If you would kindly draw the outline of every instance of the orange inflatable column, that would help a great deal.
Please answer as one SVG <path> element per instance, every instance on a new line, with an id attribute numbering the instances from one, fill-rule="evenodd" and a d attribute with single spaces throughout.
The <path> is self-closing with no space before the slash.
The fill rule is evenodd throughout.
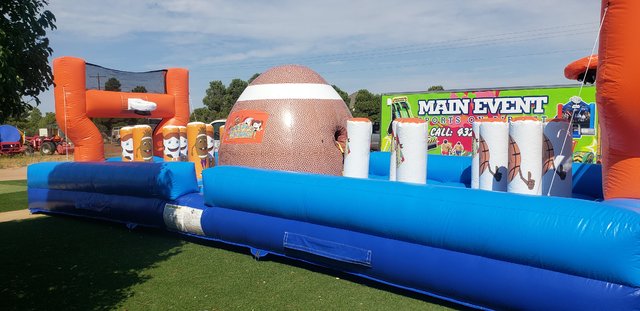
<path id="1" fill-rule="evenodd" d="M 126 126 L 121 128 L 119 132 L 120 134 L 120 140 L 122 151 L 122 162 L 130 162 L 134 160 L 134 154 L 133 131 L 133 127 L 130 126 Z"/>
<path id="2" fill-rule="evenodd" d="M 189 108 L 189 74 L 188 70 L 181 68 L 168 68 L 165 78 L 166 94 L 174 95 L 175 113 L 173 118 L 164 120 L 156 127 L 153 138 L 155 144 L 154 147 L 154 155 L 162 157 L 164 148 L 162 140 L 162 132 L 164 127 L 169 125 L 178 126 L 186 126 L 189 120 L 190 109 Z"/>
<path id="3" fill-rule="evenodd" d="M 163 155 L 164 161 L 168 162 L 181 161 L 180 154 L 180 131 L 178 126 L 165 126 L 163 129 L 163 139 L 164 151 Z"/>
<path id="4" fill-rule="evenodd" d="M 195 169 L 197 178 L 202 178 L 202 170 L 208 168 L 209 164 L 209 158 L 207 148 L 207 142 L 206 127 L 205 123 L 199 122 L 191 122 L 187 124 L 188 152 L 188 159 L 195 164 Z"/>
<path id="5" fill-rule="evenodd" d="M 153 153 L 152 130 L 149 125 L 137 125 L 133 127 L 133 139 L 134 161 L 143 162 L 153 162 Z"/>
<path id="6" fill-rule="evenodd" d="M 603 185 L 605 199 L 622 198 L 640 198 L 640 144 L 638 140 L 640 108 L 637 89 L 640 84 L 640 20 L 640 1 L 634 0 L 603 0 L 601 16 L 604 16 L 600 39 L 598 56 L 597 89 L 597 101 L 601 135 L 601 142 L 603 173 Z"/>
<path id="7" fill-rule="evenodd" d="M 59 128 L 63 130 L 65 134 L 75 145 L 74 156 L 74 161 L 104 161 L 104 147 L 102 137 L 99 131 L 92 121 L 86 115 L 86 78 L 85 61 L 79 58 L 71 57 L 55 58 L 53 62 L 54 88 L 56 118 Z"/>

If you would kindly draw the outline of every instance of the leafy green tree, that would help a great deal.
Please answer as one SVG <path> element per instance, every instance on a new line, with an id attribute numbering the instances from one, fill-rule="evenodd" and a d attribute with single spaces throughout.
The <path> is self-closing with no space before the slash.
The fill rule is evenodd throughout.
<path id="1" fill-rule="evenodd" d="M 30 134 L 29 125 L 28 115 L 25 111 L 20 114 L 16 115 L 12 117 L 9 117 L 3 122 L 9 125 L 11 125 L 24 132 L 28 136 L 32 136 L 32 134 Z"/>
<path id="2" fill-rule="evenodd" d="M 444 91 L 444 87 L 441 85 L 432 85 L 434 86 L 430 86 L 427 91 Z"/>
<path id="3" fill-rule="evenodd" d="M 201 107 L 203 108 L 198 108 L 194 109 L 192 113 L 190 115 L 190 120 L 191 122 L 196 121 L 208 123 L 216 119 L 215 113 L 206 107 Z"/>
<path id="4" fill-rule="evenodd" d="M 348 107 L 350 103 L 349 94 L 342 90 L 338 87 L 336 85 L 332 85 L 332 86 L 334 89 L 340 96 L 343 100 Z"/>
<path id="5" fill-rule="evenodd" d="M 211 111 L 216 115 L 220 114 L 228 105 L 224 103 L 224 97 L 226 93 L 226 88 L 220 80 L 210 82 L 209 88 L 206 90 L 206 94 L 203 100 L 203 104 Z"/>
<path id="6" fill-rule="evenodd" d="M 248 82 L 238 78 L 232 80 L 227 88 L 220 80 L 211 81 L 204 97 L 202 101 L 205 106 L 211 113 L 206 115 L 208 120 L 210 118 L 213 120 L 226 118 L 230 112 L 233 106 L 242 93 L 246 88 L 259 74 L 256 73 L 250 78 Z"/>
<path id="7" fill-rule="evenodd" d="M 47 112 L 41 119 L 39 123 L 38 124 L 38 128 L 47 128 L 53 126 L 57 124 L 55 113 L 51 112 Z M 64 127 L 60 129 L 64 130 Z"/>
<path id="8" fill-rule="evenodd" d="M 43 119 L 41 111 L 37 108 L 35 106 L 29 114 L 29 117 L 28 122 L 29 120 L 28 127 L 29 134 L 32 135 L 39 132 L 38 131 L 40 123 Z"/>
<path id="9" fill-rule="evenodd" d="M 148 92 L 146 88 L 143 86 L 138 86 L 134 87 L 131 91 L 131 92 L 142 93 L 146 93 Z"/>
<path id="10" fill-rule="evenodd" d="M 10 117 L 16 117 L 33 107 L 32 101 L 37 107 L 41 102 L 37 95 L 49 88 L 53 81 L 51 69 L 48 63 L 48 57 L 52 55 L 53 51 L 50 47 L 46 33 L 47 29 L 53 30 L 57 27 L 53 24 L 56 20 L 54 14 L 44 9 L 49 0 L 1 0 L 0 5 L 0 124 L 4 123 Z"/>
<path id="11" fill-rule="evenodd" d="M 105 82 L 104 86 L 104 90 L 109 91 L 121 91 L 121 84 L 117 78 L 111 77 Z"/>
<path id="12" fill-rule="evenodd" d="M 232 80 L 227 90 L 228 99 L 232 104 L 233 105 L 237 100 L 248 85 L 248 82 L 245 81 L 237 78 Z"/>
<path id="13" fill-rule="evenodd" d="M 247 81 L 249 85 L 250 84 L 260 75 L 260 74 L 261 73 L 256 73 Z"/>
<path id="14" fill-rule="evenodd" d="M 380 116 L 381 95 L 377 94 L 373 94 L 365 89 L 360 89 L 356 94 L 353 113 L 354 117 L 365 117 L 370 119 L 374 123 L 379 122 Z"/>

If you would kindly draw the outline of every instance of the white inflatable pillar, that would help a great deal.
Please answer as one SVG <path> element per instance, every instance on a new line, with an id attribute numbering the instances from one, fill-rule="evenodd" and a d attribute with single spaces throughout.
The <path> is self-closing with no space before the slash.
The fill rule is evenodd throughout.
<path id="1" fill-rule="evenodd" d="M 541 181 L 542 175 L 542 153 L 543 131 L 542 122 L 535 117 L 527 116 L 513 119 L 509 126 L 509 146 L 508 148 L 509 158 L 507 180 L 507 192 L 536 195 L 541 195 L 542 191 Z"/>
<path id="2" fill-rule="evenodd" d="M 564 119 L 554 119 L 544 124 L 544 132 L 542 172 L 542 194 L 551 196 L 572 197 L 572 164 L 573 142 L 569 122 Z"/>
<path id="3" fill-rule="evenodd" d="M 478 154 L 479 132 L 479 127 L 480 123 L 477 119 L 472 125 L 473 136 L 472 139 L 472 152 L 471 175 L 471 189 L 479 189 L 479 158 Z"/>
<path id="4" fill-rule="evenodd" d="M 427 172 L 426 173 L 427 159 L 427 146 L 428 126 L 425 120 L 417 118 L 401 118 L 397 120 L 397 140 L 398 144 L 396 152 L 396 181 L 422 184 L 426 184 Z"/>
<path id="5" fill-rule="evenodd" d="M 396 148 L 398 148 L 397 143 L 397 121 L 393 119 L 392 124 L 392 134 L 391 132 L 392 138 L 391 146 L 390 159 L 390 167 L 389 180 L 392 181 L 396 181 L 396 169 L 397 165 Z"/>
<path id="6" fill-rule="evenodd" d="M 343 176 L 347 177 L 364 178 L 368 178 L 369 170 L 369 161 L 371 142 L 372 128 L 372 124 L 370 120 L 366 118 L 352 118 L 347 121 L 347 140 L 344 158 Z"/>
<path id="7" fill-rule="evenodd" d="M 484 119 L 476 121 L 480 121 L 480 129 L 478 150 L 479 162 L 479 189 L 498 191 L 507 191 L 507 176 L 508 158 L 509 126 L 506 120 L 495 118 L 497 119 Z"/>

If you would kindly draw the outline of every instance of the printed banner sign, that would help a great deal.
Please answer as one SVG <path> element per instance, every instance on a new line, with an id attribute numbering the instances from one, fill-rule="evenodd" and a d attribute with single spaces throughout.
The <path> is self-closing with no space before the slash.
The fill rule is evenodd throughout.
<path id="1" fill-rule="evenodd" d="M 226 130 L 221 143 L 235 144 L 256 143 L 261 143 L 267 126 L 268 114 L 265 112 L 253 110 L 242 110 L 231 113 L 225 126 Z"/>
<path id="2" fill-rule="evenodd" d="M 389 151 L 392 143 L 391 130 L 391 121 L 397 118 L 416 117 L 427 120 L 429 124 L 428 150 L 430 154 L 465 156 L 472 155 L 472 125 L 475 120 L 486 118 L 498 118 L 509 119 L 520 116 L 534 116 L 544 121 L 556 118 L 572 119 L 571 123 L 574 141 L 574 162 L 594 163 L 599 159 L 597 121 L 594 86 L 585 86 L 578 97 L 580 90 L 578 86 L 560 87 L 518 88 L 470 91 L 432 92 L 401 94 L 382 94 L 380 134 L 381 134 L 381 151 Z"/>

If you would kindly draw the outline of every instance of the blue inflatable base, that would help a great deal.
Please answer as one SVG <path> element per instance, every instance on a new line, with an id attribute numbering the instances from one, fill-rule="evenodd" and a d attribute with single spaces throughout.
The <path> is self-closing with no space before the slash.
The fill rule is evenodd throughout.
<path id="1" fill-rule="evenodd" d="M 558 310 L 640 310 L 640 265 L 636 264 L 640 256 L 640 201 L 624 199 L 601 202 L 599 166 L 573 165 L 574 196 L 590 200 L 526 196 L 467 189 L 469 181 L 469 158 L 430 156 L 428 186 L 387 182 L 389 154 L 373 153 L 370 165 L 372 180 L 367 180 L 229 167 L 222 167 L 205 170 L 202 184 L 196 180 L 192 163 L 47 163 L 31 165 L 28 171 L 29 209 L 34 213 L 61 214 L 120 222 L 131 228 L 139 225 L 168 230 L 187 236 L 245 247 L 256 257 L 272 254 L 321 266 L 479 309 Z"/>
<path id="2" fill-rule="evenodd" d="M 114 197 L 108 201 L 103 201 L 101 209 L 85 205 L 82 192 L 41 189 L 29 189 L 29 209 L 35 213 L 63 214 L 111 220 L 124 223 L 131 227 L 135 224 L 158 228 L 166 228 L 167 224 L 160 209 L 167 210 L 168 206 L 185 208 L 201 212 L 199 233 L 168 229 L 189 236 L 249 248 L 254 256 L 272 254 L 342 271 L 351 274 L 478 309 L 563 310 L 635 310 L 640 304 L 640 289 L 498 260 L 411 243 L 343 229 L 219 207 L 204 206 L 203 196 L 197 193 L 185 195 L 174 201 L 163 201 L 133 202 L 130 197 Z"/>

